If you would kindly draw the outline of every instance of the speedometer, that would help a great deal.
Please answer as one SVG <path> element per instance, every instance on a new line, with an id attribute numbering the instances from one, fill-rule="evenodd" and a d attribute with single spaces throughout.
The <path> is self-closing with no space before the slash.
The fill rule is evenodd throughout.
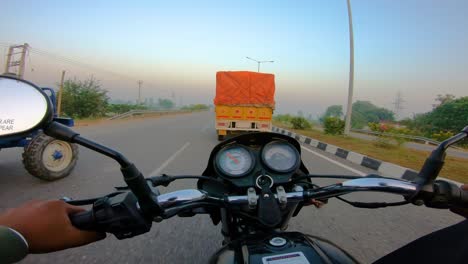
<path id="1" fill-rule="evenodd" d="M 224 174 L 228 176 L 235 177 L 241 177 L 245 175 L 253 169 L 254 165 L 254 158 L 251 152 L 247 148 L 238 145 L 234 145 L 226 148 L 222 150 L 217 154 L 216 159 L 216 164 L 218 169 Z"/>
<path id="2" fill-rule="evenodd" d="M 282 173 L 290 172 L 296 169 L 300 164 L 300 157 L 299 153 L 293 146 L 288 143 L 279 141 L 274 141 L 264 146 L 261 154 L 262 162 L 270 169 Z"/>

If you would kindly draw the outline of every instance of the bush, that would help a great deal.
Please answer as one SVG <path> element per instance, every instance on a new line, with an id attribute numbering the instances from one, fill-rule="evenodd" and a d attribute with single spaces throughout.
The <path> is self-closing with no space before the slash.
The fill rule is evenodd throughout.
<path id="1" fill-rule="evenodd" d="M 342 120 L 336 117 L 326 117 L 324 121 L 324 130 L 325 134 L 338 135 L 342 135 L 344 132 L 345 122 Z"/>
<path id="2" fill-rule="evenodd" d="M 398 141 L 394 141 L 390 138 L 382 136 L 380 136 L 374 141 L 374 145 L 377 147 L 383 148 L 386 149 L 393 149 L 400 146 L 401 145 Z"/>
<path id="3" fill-rule="evenodd" d="M 436 140 L 441 142 L 453 136 L 455 134 L 449 131 L 440 131 L 437 133 L 433 133 L 430 137 Z"/>
<path id="4" fill-rule="evenodd" d="M 293 117 L 292 115 L 288 114 L 278 114 L 273 117 L 274 120 L 282 123 L 289 124 L 291 120 Z"/>
<path id="5" fill-rule="evenodd" d="M 381 123 L 374 123 L 370 122 L 372 123 L 368 123 L 368 126 L 371 131 L 377 132 L 394 134 L 407 135 L 422 135 L 416 131 L 409 129 L 405 127 L 397 127 L 393 125 L 389 124 Z"/>
<path id="6" fill-rule="evenodd" d="M 292 126 L 293 129 L 306 129 L 311 128 L 311 125 L 308 120 L 303 117 L 292 117 L 290 120 L 290 122 Z"/>
<path id="7" fill-rule="evenodd" d="M 101 88 L 100 82 L 92 77 L 84 81 L 74 79 L 72 80 L 68 80 L 64 82 L 62 98 L 62 111 L 67 116 L 75 118 L 84 118 L 104 116 L 106 113 L 109 99 L 107 95 L 107 90 Z"/>
<path id="8" fill-rule="evenodd" d="M 115 114 L 119 114 L 128 112 L 132 110 L 145 110 L 149 108 L 143 105 L 133 104 L 109 104 L 107 107 L 107 112 L 110 113 Z"/>

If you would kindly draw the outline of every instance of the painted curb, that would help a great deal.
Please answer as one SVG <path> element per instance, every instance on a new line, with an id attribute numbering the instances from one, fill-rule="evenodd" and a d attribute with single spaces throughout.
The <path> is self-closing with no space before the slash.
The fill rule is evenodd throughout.
<path id="1" fill-rule="evenodd" d="M 282 128 L 274 127 L 273 126 L 272 131 L 278 133 L 290 136 L 296 139 L 303 144 L 311 146 L 327 152 L 340 158 L 345 159 L 355 164 L 377 171 L 387 177 L 398 178 L 410 181 L 414 180 L 417 176 L 419 172 L 392 163 L 381 161 L 368 156 L 355 152 L 343 149 L 339 147 L 304 136 Z M 446 179 L 442 177 L 437 178 L 449 181 L 458 185 L 462 185 L 462 183 Z"/>

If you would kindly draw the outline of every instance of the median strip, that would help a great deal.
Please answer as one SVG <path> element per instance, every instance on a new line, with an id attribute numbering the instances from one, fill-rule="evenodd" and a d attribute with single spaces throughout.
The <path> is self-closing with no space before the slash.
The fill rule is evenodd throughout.
<path id="1" fill-rule="evenodd" d="M 274 132 L 290 136 L 302 143 L 317 148 L 358 165 L 377 171 L 383 175 L 388 177 L 399 178 L 410 181 L 414 180 L 419 175 L 417 171 L 394 164 L 389 162 L 381 161 L 365 155 L 338 147 L 312 138 L 289 131 L 283 128 L 273 127 L 273 132 Z M 461 185 L 461 183 L 443 178 L 459 185 Z"/>

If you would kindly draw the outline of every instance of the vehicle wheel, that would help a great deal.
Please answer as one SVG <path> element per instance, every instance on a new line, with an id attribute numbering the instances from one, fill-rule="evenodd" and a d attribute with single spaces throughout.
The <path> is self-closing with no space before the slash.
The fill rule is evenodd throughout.
<path id="1" fill-rule="evenodd" d="M 43 180 L 52 181 L 63 178 L 69 175 L 75 166 L 78 158 L 78 147 L 74 144 L 52 138 L 42 133 L 40 133 L 32 139 L 28 146 L 26 146 L 23 155 L 23 163 L 27 171 L 34 176 Z"/>
<path id="2" fill-rule="evenodd" d="M 225 137 L 224 135 L 218 135 L 218 141 L 223 141 Z"/>

